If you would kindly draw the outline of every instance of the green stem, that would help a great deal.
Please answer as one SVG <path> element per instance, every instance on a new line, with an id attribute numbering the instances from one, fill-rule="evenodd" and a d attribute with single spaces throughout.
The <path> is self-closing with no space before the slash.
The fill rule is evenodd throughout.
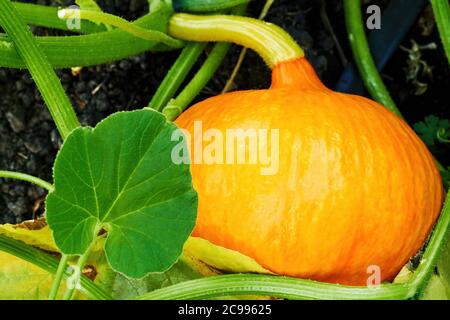
<path id="1" fill-rule="evenodd" d="M 163 51 L 179 49 L 183 46 L 170 47 L 155 41 L 148 41 L 137 37 L 121 29 L 114 29 L 114 30 L 93 34 L 73 36 L 68 36 L 36 37 L 36 43 L 46 56 L 54 68 L 64 68 L 82 66 L 89 66 L 107 63 L 129 57 L 147 51 Z M 132 23 L 144 28 L 165 32 L 167 25 L 166 23 L 173 12 L 167 7 L 161 7 L 161 8 L 137 20 Z M 26 66 L 20 55 L 18 54 L 11 41 L 0 37 L 0 67 L 19 68 L 25 68 Z"/>
<path id="2" fill-rule="evenodd" d="M 58 18 L 63 19 L 78 18 L 98 23 L 102 23 L 116 27 L 144 40 L 161 42 L 169 46 L 182 46 L 182 42 L 172 38 L 163 32 L 152 30 L 148 30 L 140 27 L 124 19 L 114 15 L 96 11 L 90 10 L 68 9 L 63 9 L 58 12 Z"/>
<path id="3" fill-rule="evenodd" d="M 264 22 L 257 19 L 239 16 L 219 15 L 210 15 L 206 16 L 185 14 L 180 13 L 173 15 L 169 22 L 169 34 L 182 40 L 195 41 L 233 42 L 252 49 L 258 53 L 271 68 L 281 62 L 286 61 L 293 60 L 304 56 L 304 52 L 290 35 L 282 29 L 275 25 Z"/>
<path id="4" fill-rule="evenodd" d="M 344 0 L 344 5 L 346 24 L 348 32 L 348 36 L 355 61 L 366 87 L 374 99 L 383 105 L 388 109 L 402 118 L 402 116 L 395 104 L 383 82 L 381 77 L 377 69 L 369 48 L 364 28 L 364 24 L 361 12 L 361 0 Z"/>
<path id="5" fill-rule="evenodd" d="M 413 277 L 411 280 L 411 287 L 415 290 L 419 297 L 423 294 L 424 290 L 430 279 L 437 264 L 444 245 L 449 238 L 450 228 L 450 191 L 447 196 L 439 219 L 435 226 L 433 233 L 423 255 L 419 266 L 414 273 Z"/>
<path id="6" fill-rule="evenodd" d="M 440 33 L 441 38 L 446 54 L 449 64 L 450 62 L 450 5 L 448 0 L 431 0 L 431 3 L 435 17 L 436 22 Z"/>
<path id="7" fill-rule="evenodd" d="M 176 11 L 181 12 L 211 12 L 220 11 L 225 9 L 229 9 L 237 6 L 247 4 L 251 0 L 213 0 L 215 1 L 207 0 L 172 0 L 173 6 Z"/>
<path id="8" fill-rule="evenodd" d="M 245 27 L 245 31 L 241 38 L 243 42 L 252 47 L 259 47 L 253 40 L 255 38 L 247 32 L 252 25 L 254 25 L 254 21 L 261 22 L 257 20 L 241 17 L 247 9 L 247 5 L 241 5 L 231 10 L 232 16 L 208 16 L 203 20 L 200 16 L 184 15 L 179 15 L 179 18 L 171 18 L 169 28 L 179 36 L 183 36 L 188 35 L 190 31 L 199 33 L 195 37 L 202 41 L 206 40 L 206 34 L 203 28 L 207 25 L 212 25 L 217 22 L 217 17 L 225 24 L 218 29 L 222 33 L 218 38 L 226 38 L 229 27 L 238 25 L 240 20 Z M 190 82 L 176 98 L 170 101 L 168 105 L 163 110 L 163 112 L 169 120 L 173 121 L 182 113 L 210 80 L 219 67 L 230 47 L 230 43 L 217 43 L 213 48 L 205 61 L 201 67 Z M 261 27 L 260 31 L 267 34 L 273 32 L 276 39 L 286 38 L 290 38 L 284 31 L 280 31 L 277 27 L 272 28 L 266 25 L 262 26 L 259 23 L 257 29 Z M 198 19 L 202 21 L 201 26 L 196 25 L 195 22 L 199 21 Z M 302 51 L 296 44 L 295 47 Z M 290 52 L 296 50 L 291 48 Z M 192 23 L 190 27 L 188 21 Z"/>
<path id="9" fill-rule="evenodd" d="M 352 49 L 358 68 L 367 87 L 372 96 L 378 101 L 383 104 L 389 109 L 401 117 L 401 114 L 389 94 L 377 70 L 369 49 L 363 25 L 360 0 L 344 0 L 344 6 L 347 26 L 349 34 L 349 38 Z M 447 238 L 450 226 L 450 213 L 448 195 L 446 203 L 434 231 L 423 256 L 420 265 L 414 274 L 413 278 L 410 283 L 412 290 L 420 297 L 424 290 L 432 274 L 439 255 L 441 246 Z M 435 6 L 439 6 L 438 14 L 442 14 L 445 10 L 441 7 L 445 1 L 436 1 Z M 442 165 L 436 160 L 438 168 L 443 171 Z"/>
<path id="10" fill-rule="evenodd" d="M 202 66 L 189 83 L 176 98 L 169 102 L 169 103 L 163 110 L 163 112 L 169 120 L 173 121 L 182 113 L 210 80 L 220 65 L 224 58 L 230 47 L 230 43 L 218 43 L 213 48 Z"/>
<path id="11" fill-rule="evenodd" d="M 440 129 L 437 133 L 437 139 L 440 143 L 444 143 L 446 144 L 450 143 L 450 139 L 448 139 L 445 137 L 449 135 L 448 130 L 444 129 Z"/>
<path id="12" fill-rule="evenodd" d="M 373 288 L 365 287 L 360 287 L 344 286 L 306 280 L 276 276 L 245 274 L 234 274 L 209 277 L 185 282 L 153 291 L 136 298 L 143 300 L 183 300 L 194 299 L 192 300 L 239 295 L 254 295 L 269 296 L 288 299 L 375 299 L 406 299 L 410 298 L 410 290 L 407 284 L 397 284 L 381 285 Z"/>
<path id="13" fill-rule="evenodd" d="M 225 93 L 229 91 L 234 83 L 234 81 L 240 69 L 246 55 L 248 49 L 246 48 L 242 48 L 235 66 L 230 76 L 224 86 L 221 93 Z M 263 20 L 267 14 L 274 2 L 274 0 L 266 0 L 263 8 L 258 18 L 259 20 Z"/>
<path id="14" fill-rule="evenodd" d="M 70 102 L 56 74 L 45 56 L 37 45 L 32 34 L 18 13 L 9 0 L 0 0 L 0 23 L 8 35 L 12 40 L 18 53 L 23 59 L 43 97 L 62 138 L 65 139 L 71 131 L 80 125 Z"/>
<path id="15" fill-rule="evenodd" d="M 377 69 L 369 48 L 364 28 L 364 24 L 361 13 L 361 0 L 344 0 L 344 6 L 346 22 L 350 44 L 353 52 L 354 58 L 365 85 L 372 97 L 391 111 L 400 117 L 403 118 L 402 114 L 396 106 L 393 100 L 384 84 L 382 79 Z M 440 172 L 446 171 L 440 162 L 435 159 L 435 162 Z"/>
<path id="16" fill-rule="evenodd" d="M 57 271 L 59 264 L 59 260 L 51 255 L 24 243 L 18 240 L 12 239 L 4 235 L 0 235 L 0 251 L 3 251 L 28 262 L 52 274 L 53 274 Z M 100 300 L 110 300 L 113 298 L 88 278 L 82 274 L 80 281 L 82 293 L 91 299 Z M 66 279 L 71 275 L 68 273 L 64 273 L 63 277 Z"/>
<path id="17" fill-rule="evenodd" d="M 0 178 L 5 178 L 21 180 L 35 184 L 51 192 L 54 190 L 54 186 L 51 184 L 39 178 L 26 174 L 17 172 L 0 170 Z"/>
<path id="18" fill-rule="evenodd" d="M 84 267 L 88 259 L 94 244 L 93 242 L 88 248 L 80 257 L 77 262 L 76 268 L 81 271 Z M 67 288 L 63 298 L 63 300 L 72 300 L 75 292 L 75 286 L 73 287 Z"/>
<path id="19" fill-rule="evenodd" d="M 94 23 L 87 21 L 81 24 L 80 25 L 80 29 L 69 29 L 66 22 L 58 18 L 58 7 L 52 7 L 27 3 L 13 2 L 14 6 L 21 16 L 24 21 L 29 25 L 39 26 L 44 27 L 68 31 L 86 34 L 106 31 L 106 28 L 102 25 L 98 25 Z"/>
<path id="20" fill-rule="evenodd" d="M 196 42 L 187 44 L 175 62 L 158 88 L 151 101 L 149 107 L 159 111 L 161 111 L 167 104 L 179 88 L 203 51 L 206 46 L 206 43 Z"/>
<path id="21" fill-rule="evenodd" d="M 63 254 L 61 257 L 58 267 L 53 280 L 51 289 L 49 295 L 49 300 L 55 300 L 60 287 L 61 282 L 63 277 L 66 270 L 68 260 L 68 256 Z"/>

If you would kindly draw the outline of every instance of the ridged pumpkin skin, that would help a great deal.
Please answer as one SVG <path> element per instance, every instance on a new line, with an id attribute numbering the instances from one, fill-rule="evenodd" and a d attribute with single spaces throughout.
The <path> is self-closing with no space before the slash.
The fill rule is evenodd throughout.
<path id="1" fill-rule="evenodd" d="M 191 164 L 194 186 L 199 196 L 199 213 L 193 236 L 204 238 L 217 245 L 238 251 L 254 259 L 264 267 L 278 274 L 348 285 L 365 285 L 372 269 L 367 268 L 373 265 L 379 266 L 382 280 L 392 280 L 402 267 L 421 247 L 439 214 L 443 198 L 443 191 L 439 173 L 427 148 L 405 122 L 375 102 L 362 97 L 333 92 L 323 86 L 310 65 L 303 57 L 297 60 L 279 64 L 273 71 L 272 88 L 265 90 L 238 91 L 210 98 L 195 105 L 181 115 L 175 122 L 194 136 L 193 121 L 202 120 L 203 131 L 213 128 L 223 131 L 232 128 L 279 129 L 279 169 L 276 175 L 261 175 L 261 165 Z"/>

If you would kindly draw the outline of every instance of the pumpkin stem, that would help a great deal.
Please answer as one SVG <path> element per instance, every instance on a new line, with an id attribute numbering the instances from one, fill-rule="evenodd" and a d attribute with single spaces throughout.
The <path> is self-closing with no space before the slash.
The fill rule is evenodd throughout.
<path id="1" fill-rule="evenodd" d="M 272 83 L 271 87 L 272 89 L 288 87 L 294 87 L 297 89 L 308 89 L 329 90 L 322 82 L 309 62 L 304 58 L 300 58 L 295 60 L 282 62 L 275 66 L 272 71 Z"/>
<path id="2" fill-rule="evenodd" d="M 290 35 L 278 26 L 257 19 L 239 16 L 219 15 L 213 15 L 203 16 L 180 13 L 173 15 L 169 22 L 169 34 L 174 37 L 179 39 L 191 41 L 205 41 L 232 42 L 252 49 L 258 53 L 264 60 L 269 67 L 272 68 L 282 62 L 295 60 L 304 56 L 304 52 Z"/>

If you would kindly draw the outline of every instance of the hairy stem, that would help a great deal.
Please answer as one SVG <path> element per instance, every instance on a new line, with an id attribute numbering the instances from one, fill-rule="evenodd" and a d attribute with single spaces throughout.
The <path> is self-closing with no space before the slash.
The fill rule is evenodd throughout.
<path id="1" fill-rule="evenodd" d="M 12 171 L 8 171 L 0 170 L 0 178 L 4 178 L 15 179 L 24 181 L 32 183 L 49 191 L 50 192 L 54 190 L 54 186 L 51 184 L 39 178 L 26 174 Z"/>
<path id="2" fill-rule="evenodd" d="M 374 99 L 383 105 L 388 109 L 400 117 L 402 116 L 396 105 L 385 86 L 376 66 L 369 48 L 364 28 L 364 24 L 361 12 L 361 0 L 344 0 L 344 4 L 346 24 L 348 32 L 348 36 L 355 61 L 366 87 Z"/>
<path id="3" fill-rule="evenodd" d="M 207 0 L 172 0 L 173 6 L 176 11 L 181 12 L 214 12 L 232 8 L 241 5 L 247 4 L 251 0 L 213 0 L 215 1 Z"/>
<path id="4" fill-rule="evenodd" d="M 157 41 L 165 44 L 169 46 L 181 46 L 183 42 L 172 38 L 162 32 L 153 30 L 148 30 L 131 23 L 124 19 L 114 15 L 96 11 L 90 10 L 67 9 L 58 10 L 58 17 L 62 19 L 78 18 L 87 20 L 98 23 L 102 23 L 116 27 L 144 40 Z"/>
<path id="5" fill-rule="evenodd" d="M 200 41 L 233 42 L 252 49 L 258 53 L 271 68 L 277 64 L 284 61 L 293 60 L 304 56 L 303 51 L 297 44 L 290 35 L 280 28 L 274 25 L 252 18 L 236 16 L 217 15 L 207 16 L 184 14 L 174 14 L 169 22 L 169 34 L 179 39 L 193 41 Z"/>
<path id="6" fill-rule="evenodd" d="M 53 280 L 51 289 L 49 295 L 49 300 L 55 300 L 61 284 L 62 279 L 66 270 L 68 260 L 68 256 L 66 255 L 62 255 L 56 272 Z"/>
<path id="7" fill-rule="evenodd" d="M 86 35 L 69 36 L 35 37 L 36 43 L 46 56 L 51 64 L 54 68 L 62 68 L 82 66 L 89 66 L 112 62 L 147 51 L 164 51 L 183 48 L 180 46 L 171 47 L 156 41 L 150 41 L 138 38 L 126 31 L 119 29 Z M 164 6 L 132 23 L 140 27 L 165 32 L 167 26 L 167 22 L 172 13 L 169 7 Z M 26 65 L 10 40 L 0 37 L 0 67 L 19 68 L 25 68 Z"/>
<path id="8" fill-rule="evenodd" d="M 151 101 L 149 107 L 159 111 L 163 109 L 172 98 L 183 82 L 203 51 L 207 44 L 199 42 L 189 43 L 183 50 L 175 62 L 158 88 Z"/>
<path id="9" fill-rule="evenodd" d="M 433 273 L 435 267 L 442 252 L 442 248 L 448 242 L 450 231 L 450 193 L 449 191 L 439 219 L 434 228 L 432 235 L 423 255 L 419 266 L 415 272 L 411 281 L 411 285 L 415 290 L 419 298 L 422 295 Z"/>
<path id="10" fill-rule="evenodd" d="M 169 120 L 173 121 L 184 111 L 209 81 L 217 70 L 230 47 L 230 43 L 220 43 L 215 45 L 202 66 L 189 83 L 176 98 L 169 102 L 169 103 L 163 110 L 163 112 Z"/>
<path id="11" fill-rule="evenodd" d="M 58 259 L 49 254 L 24 243 L 18 240 L 12 239 L 4 235 L 0 235 L 0 250 L 26 261 L 48 272 L 53 274 L 57 271 L 59 264 Z M 88 278 L 86 276 L 82 275 L 80 279 L 81 288 L 81 292 L 92 299 L 101 300 L 110 300 L 113 298 Z M 65 280 L 71 275 L 67 272 L 63 276 Z"/>
<path id="12" fill-rule="evenodd" d="M 230 47 L 230 43 L 217 43 L 212 49 L 206 60 L 190 82 L 176 98 L 170 101 L 168 105 L 163 110 L 163 112 L 169 120 L 175 120 L 188 106 L 210 80 L 219 67 Z M 231 10 L 231 14 L 236 16 L 229 16 L 229 17 L 238 19 L 243 17 L 237 17 L 244 14 L 247 8 L 246 4 L 236 7 Z"/>
<path id="13" fill-rule="evenodd" d="M 15 48 L 23 59 L 37 86 L 43 97 L 62 138 L 65 139 L 71 131 L 80 125 L 70 102 L 58 78 L 49 62 L 36 43 L 34 38 L 30 31 L 23 21 L 19 14 L 9 0 L 0 0 L 0 24 L 14 43 Z"/>
<path id="14" fill-rule="evenodd" d="M 93 244 L 91 244 L 91 245 L 79 258 L 77 262 L 76 269 L 76 270 L 82 271 L 90 255 Z M 75 292 L 75 286 L 73 286 L 67 288 L 63 298 L 63 300 L 72 300 Z"/>
<path id="15" fill-rule="evenodd" d="M 306 280 L 276 276 L 245 274 L 234 274 L 209 277 L 185 282 L 154 291 L 143 295 L 137 298 L 143 300 L 172 300 L 205 299 L 219 297 L 239 295 L 253 295 L 270 296 L 288 299 L 401 299 L 406 299 L 410 297 L 410 290 L 408 286 L 404 284 L 380 285 L 372 288 L 368 287 L 360 287 L 344 286 Z"/>
<path id="16" fill-rule="evenodd" d="M 53 7 L 27 3 L 13 2 L 14 6 L 21 16 L 25 22 L 29 25 L 39 26 L 44 27 L 68 31 L 85 34 L 107 31 L 103 25 L 98 25 L 92 22 L 87 21 L 80 24 L 80 28 L 75 29 L 69 28 L 67 22 L 58 18 L 58 7 Z"/>
<path id="17" fill-rule="evenodd" d="M 235 66 L 223 89 L 222 88 L 222 93 L 225 93 L 231 90 L 231 88 L 238 73 L 245 58 L 248 49 L 246 48 L 242 48 Z M 266 0 L 265 4 L 258 18 L 259 20 L 263 20 L 267 14 L 274 2 L 274 0 Z"/>

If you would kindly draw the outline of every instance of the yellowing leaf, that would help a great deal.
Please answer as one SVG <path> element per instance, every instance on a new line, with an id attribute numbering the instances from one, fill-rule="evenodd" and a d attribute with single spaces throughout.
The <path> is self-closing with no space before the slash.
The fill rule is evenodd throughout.
<path id="1" fill-rule="evenodd" d="M 397 284 L 405 283 L 409 281 L 413 275 L 413 272 L 406 267 L 408 266 L 404 266 L 395 278 L 393 282 L 394 283 L 399 283 Z"/>
<path id="2" fill-rule="evenodd" d="M 225 248 L 215 245 L 204 239 L 196 237 L 190 237 L 185 244 L 183 251 L 183 257 L 191 258 L 193 262 L 198 261 L 221 271 L 240 273 L 252 273 L 273 274 L 273 273 L 264 268 L 253 259 L 236 251 Z M 197 264 L 198 271 L 205 275 L 204 273 L 207 268 L 202 269 L 201 264 Z"/>
<path id="3" fill-rule="evenodd" d="M 54 242 L 50 229 L 46 225 L 42 228 L 34 230 L 28 226 L 32 223 L 35 223 L 35 221 L 28 221 L 27 223 L 23 223 L 19 225 L 14 225 L 8 224 L 0 225 L 0 233 L 9 237 L 26 243 L 33 246 L 47 251 L 54 252 L 59 252 Z"/>
<path id="4" fill-rule="evenodd" d="M 51 284 L 53 280 L 53 275 L 27 262 L 6 253 L 0 251 L 0 300 L 7 299 L 47 299 Z M 6 224 L 0 226 L 0 234 L 2 234 L 41 249 L 52 252 L 58 252 L 50 231 L 44 219 L 39 220 L 27 221 L 17 225 Z M 100 237 L 94 246 L 83 273 L 106 290 L 111 290 L 113 281 L 115 275 L 108 264 L 103 250 L 105 241 L 104 237 Z M 86 299 L 82 294 L 76 293 L 76 299 Z M 63 284 L 59 292 L 62 298 L 65 282 L 63 279 Z M 69 264 L 76 265 L 76 260 L 71 260 Z"/>
<path id="5" fill-rule="evenodd" d="M 46 271 L 34 265 L 9 254 L 0 251 L 0 300 L 18 300 L 39 299 L 37 300 L 47 299 L 51 287 L 53 276 Z M 58 297 L 61 298 L 65 290 L 65 284 L 63 280 Z"/>
<path id="6" fill-rule="evenodd" d="M 444 246 L 443 244 L 442 250 L 442 254 L 440 260 L 438 264 L 438 269 L 443 285 L 445 286 L 448 297 L 450 298 L 450 238 Z"/>
<path id="7" fill-rule="evenodd" d="M 447 289 L 442 277 L 433 274 L 432 278 L 431 278 L 422 298 L 424 300 L 448 300 L 450 299 L 450 295 Z"/>
<path id="8" fill-rule="evenodd" d="M 104 236 L 98 238 L 94 246 L 93 247 L 84 271 L 87 271 L 87 269 L 92 268 L 92 276 L 85 272 L 85 275 L 91 278 L 97 284 L 101 287 L 108 292 L 111 292 L 116 274 L 109 265 L 104 251 L 104 247 L 106 239 Z"/>

